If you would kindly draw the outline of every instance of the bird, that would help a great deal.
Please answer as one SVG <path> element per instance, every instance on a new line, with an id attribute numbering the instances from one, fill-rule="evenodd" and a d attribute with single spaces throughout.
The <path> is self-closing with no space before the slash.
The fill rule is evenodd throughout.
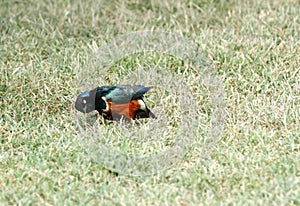
<path id="1" fill-rule="evenodd" d="M 144 94 L 148 92 L 152 87 L 148 87 L 141 85 L 130 85 L 120 84 L 122 85 L 106 86 L 97 87 L 90 91 L 86 91 L 78 95 L 75 104 L 75 108 L 79 111 L 83 113 L 88 113 L 96 110 L 104 119 L 109 120 L 120 120 L 122 117 L 129 121 L 144 118 L 157 118 L 147 106 L 144 100 Z"/>

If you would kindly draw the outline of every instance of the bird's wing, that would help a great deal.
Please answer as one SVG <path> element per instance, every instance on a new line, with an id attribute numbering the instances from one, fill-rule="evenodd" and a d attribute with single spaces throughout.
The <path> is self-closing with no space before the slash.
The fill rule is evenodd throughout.
<path id="1" fill-rule="evenodd" d="M 119 85 L 115 86 L 109 86 L 99 87 L 99 88 L 101 91 L 102 96 L 114 103 L 118 104 L 127 103 L 134 99 L 142 98 L 142 96 L 151 88 L 140 85 L 133 86 L 127 85 Z"/>
<path id="2" fill-rule="evenodd" d="M 135 85 L 137 86 L 133 86 L 132 88 L 134 91 L 134 93 L 132 99 L 135 99 L 142 98 L 145 93 L 149 91 L 150 88 L 151 90 L 151 87 L 146 87 L 142 85 Z"/>

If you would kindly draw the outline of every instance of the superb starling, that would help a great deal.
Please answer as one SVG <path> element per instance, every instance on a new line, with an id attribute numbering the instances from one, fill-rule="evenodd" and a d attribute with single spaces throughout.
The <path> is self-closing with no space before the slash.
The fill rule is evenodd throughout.
<path id="1" fill-rule="evenodd" d="M 147 87 L 140 85 L 130 86 L 132 85 L 119 85 L 115 86 L 106 86 L 98 87 L 92 90 L 81 93 L 77 98 L 75 104 L 75 108 L 79 111 L 84 113 L 88 113 L 97 110 L 99 114 L 108 120 L 118 120 L 123 117 L 130 121 L 141 118 L 156 118 L 155 116 L 146 105 L 146 104 L 143 98 L 144 94 L 149 91 L 151 87 Z"/>

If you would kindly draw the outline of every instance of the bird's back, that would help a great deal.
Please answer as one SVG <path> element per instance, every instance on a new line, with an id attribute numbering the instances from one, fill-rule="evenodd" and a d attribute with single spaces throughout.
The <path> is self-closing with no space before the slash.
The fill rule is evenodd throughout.
<path id="1" fill-rule="evenodd" d="M 149 91 L 150 87 L 146 87 L 141 85 L 137 85 L 133 86 L 129 85 L 118 85 L 116 86 L 106 86 L 98 87 L 96 95 L 101 98 L 102 97 L 116 104 L 122 104 L 130 102 L 132 100 L 136 100 L 143 97 L 144 94 L 148 91 Z"/>

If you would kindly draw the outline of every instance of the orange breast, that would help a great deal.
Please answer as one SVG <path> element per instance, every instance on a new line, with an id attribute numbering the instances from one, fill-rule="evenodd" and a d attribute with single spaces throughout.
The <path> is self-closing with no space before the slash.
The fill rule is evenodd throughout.
<path id="1" fill-rule="evenodd" d="M 109 113 L 113 115 L 111 116 L 124 116 L 124 117 L 132 120 L 136 111 L 141 108 L 137 100 L 133 100 L 128 103 L 122 104 L 116 104 L 109 101 L 108 100 L 109 108 L 110 108 L 108 112 Z"/>

